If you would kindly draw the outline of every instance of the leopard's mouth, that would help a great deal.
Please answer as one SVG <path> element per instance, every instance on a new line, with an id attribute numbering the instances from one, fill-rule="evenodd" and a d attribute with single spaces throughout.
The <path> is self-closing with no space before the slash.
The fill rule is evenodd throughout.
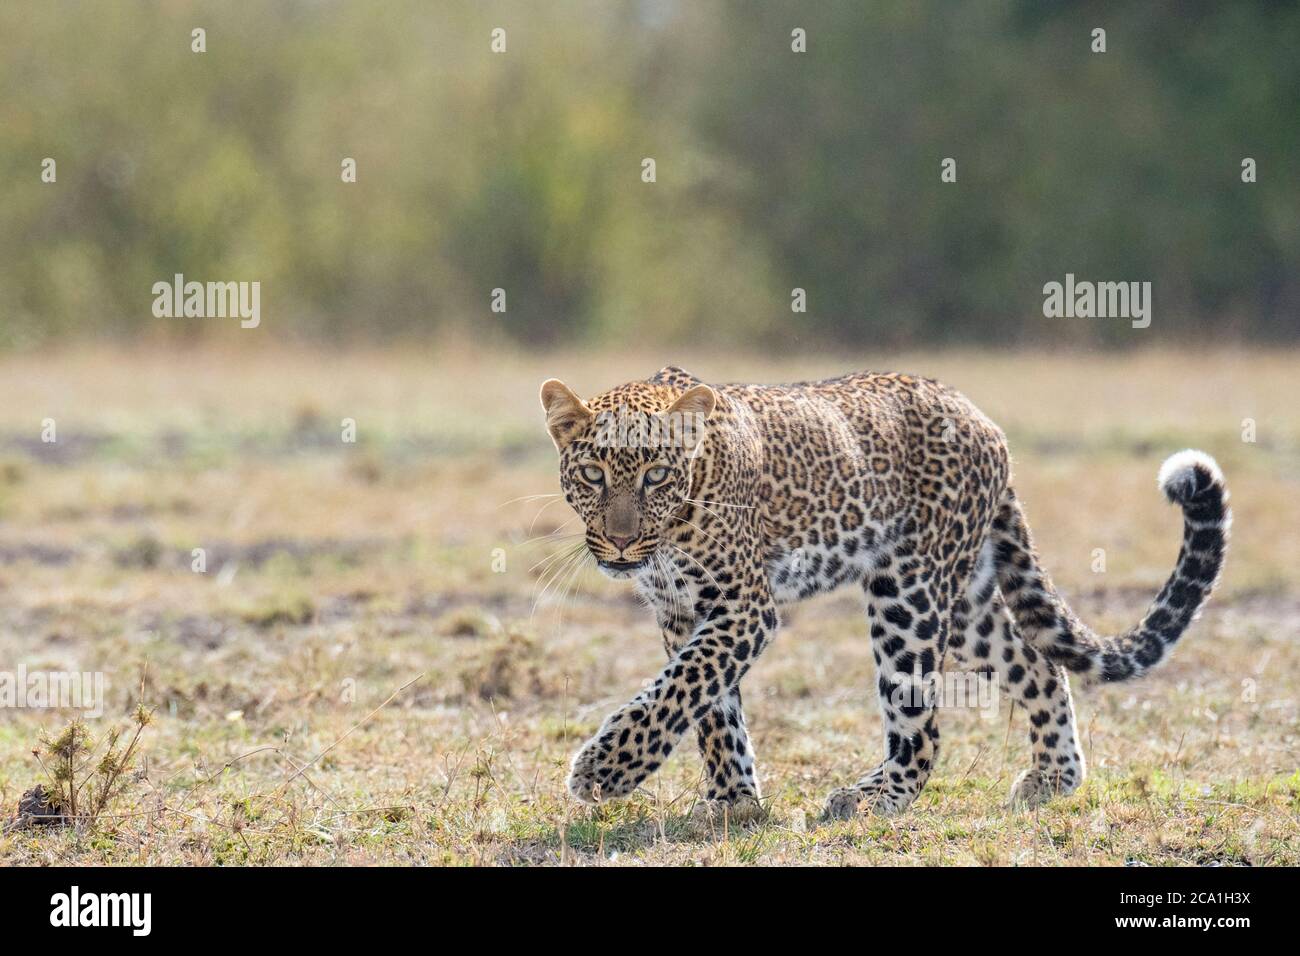
<path id="1" fill-rule="evenodd" d="M 610 577 L 618 579 L 629 577 L 637 571 L 647 566 L 649 562 L 648 556 L 635 561 L 597 560 L 598 567 Z"/>

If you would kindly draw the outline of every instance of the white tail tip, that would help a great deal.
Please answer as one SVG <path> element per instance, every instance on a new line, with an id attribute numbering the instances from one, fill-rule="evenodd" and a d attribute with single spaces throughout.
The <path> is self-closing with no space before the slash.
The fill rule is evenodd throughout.
<path id="1" fill-rule="evenodd" d="M 1157 479 L 1159 487 L 1172 503 L 1185 503 L 1197 493 L 1213 484 L 1224 485 L 1224 475 L 1212 456 L 1197 450 L 1188 449 L 1170 456 L 1161 466 Z M 1204 472 L 1208 480 L 1198 480 L 1197 470 Z"/>

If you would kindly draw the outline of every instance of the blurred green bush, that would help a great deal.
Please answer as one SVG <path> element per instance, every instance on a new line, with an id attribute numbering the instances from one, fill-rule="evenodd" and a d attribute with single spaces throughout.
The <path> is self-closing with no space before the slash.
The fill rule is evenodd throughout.
<path id="1" fill-rule="evenodd" d="M 189 279 L 261 281 L 263 333 L 352 341 L 429 335 L 452 328 L 493 340 L 551 344 L 621 342 L 654 334 L 679 342 L 892 345 L 938 342 L 1186 343 L 1205 339 L 1295 340 L 1300 302 L 1300 8 L 1294 3 L 1077 3 L 1011 0 L 984 3 L 486 2 L 455 0 L 110 3 L 7 0 L 0 20 L 0 348 L 80 338 L 203 337 L 238 323 L 153 317 L 151 285 L 181 272 Z M 1064 277 L 1153 282 L 1156 321 L 1140 335 L 1122 321 L 1044 319 L 1041 286 Z M 791 313 L 791 288 L 807 289 L 808 312 Z M 957 184 L 939 181 L 944 157 L 957 159 Z M 1092 28 L 1107 29 L 1107 53 L 1090 52 Z M 43 158 L 57 160 L 57 184 L 40 182 Z M 1241 183 L 1241 160 L 1258 162 L 1258 183 Z M 341 182 L 343 157 L 357 159 L 358 182 Z M 807 53 L 791 52 L 793 28 L 807 30 Z M 190 52 L 193 28 L 206 29 L 207 52 Z M 489 310 L 492 289 L 506 289 L 507 312 Z M 506 29 L 506 53 L 491 52 L 492 28 Z M 641 181 L 642 158 L 656 159 L 657 182 Z"/>

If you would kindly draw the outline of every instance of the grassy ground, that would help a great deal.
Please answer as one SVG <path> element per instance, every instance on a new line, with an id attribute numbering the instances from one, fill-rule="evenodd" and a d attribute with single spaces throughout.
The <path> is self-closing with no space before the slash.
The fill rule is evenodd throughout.
<path id="1" fill-rule="evenodd" d="M 0 669 L 103 671 L 108 681 L 106 715 L 87 722 L 95 735 L 122 724 L 140 696 L 155 714 L 126 790 L 93 826 L 13 830 L 0 836 L 0 863 L 464 863 L 931 864 L 1300 863 L 1300 367 L 1296 354 L 838 356 L 773 362 L 737 356 L 567 354 L 539 360 L 462 351 L 331 354 L 202 352 L 92 352 L 0 357 Z M 556 490 L 553 453 L 541 427 L 535 387 L 552 374 L 588 394 L 672 361 L 713 380 L 784 380 L 865 367 L 912 369 L 956 384 L 1009 432 L 1017 482 L 1048 567 L 1086 620 L 1110 629 L 1133 622 L 1172 564 L 1179 538 L 1178 514 L 1159 501 L 1153 475 L 1165 454 L 1191 444 L 1215 453 L 1228 475 L 1237 520 L 1223 588 L 1168 665 L 1144 682 L 1075 695 L 1092 777 L 1079 793 L 1032 814 L 1011 814 L 1002 805 L 1011 779 L 1029 762 L 1025 715 L 1003 703 L 996 713 L 945 712 L 941 761 L 921 800 L 902 818 L 818 826 L 824 795 L 878 762 L 880 742 L 870 656 L 857 598 L 839 594 L 794 610 L 784 633 L 746 680 L 747 709 L 772 815 L 764 825 L 714 827 L 692 818 L 700 761 L 688 746 L 633 801 L 592 811 L 566 802 L 562 778 L 576 744 L 662 664 L 656 628 L 623 585 L 588 573 L 538 594 L 565 506 L 519 499 Z M 70 711 L 0 709 L 0 805 L 6 818 L 43 773 L 32 748 L 74 716 Z M 356 420 L 357 442 L 341 441 L 342 419 Z M 206 573 L 192 571 L 193 549 L 204 548 Z M 40 441 L 51 418 L 58 441 Z"/>

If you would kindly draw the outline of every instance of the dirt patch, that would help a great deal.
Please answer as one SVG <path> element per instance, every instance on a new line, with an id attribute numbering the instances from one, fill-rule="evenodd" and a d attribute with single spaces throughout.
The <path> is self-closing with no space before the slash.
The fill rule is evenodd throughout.
<path id="1" fill-rule="evenodd" d="M 25 542 L 0 543 L 0 566 L 28 562 L 44 566 L 61 567 L 68 565 L 78 556 L 78 552 L 70 548 Z"/>
<path id="2" fill-rule="evenodd" d="M 59 429 L 56 433 L 56 441 L 44 442 L 39 434 L 11 433 L 0 435 L 0 450 L 13 450 L 43 464 L 66 466 L 76 465 L 101 456 L 115 439 L 109 432 L 67 432 Z"/>

